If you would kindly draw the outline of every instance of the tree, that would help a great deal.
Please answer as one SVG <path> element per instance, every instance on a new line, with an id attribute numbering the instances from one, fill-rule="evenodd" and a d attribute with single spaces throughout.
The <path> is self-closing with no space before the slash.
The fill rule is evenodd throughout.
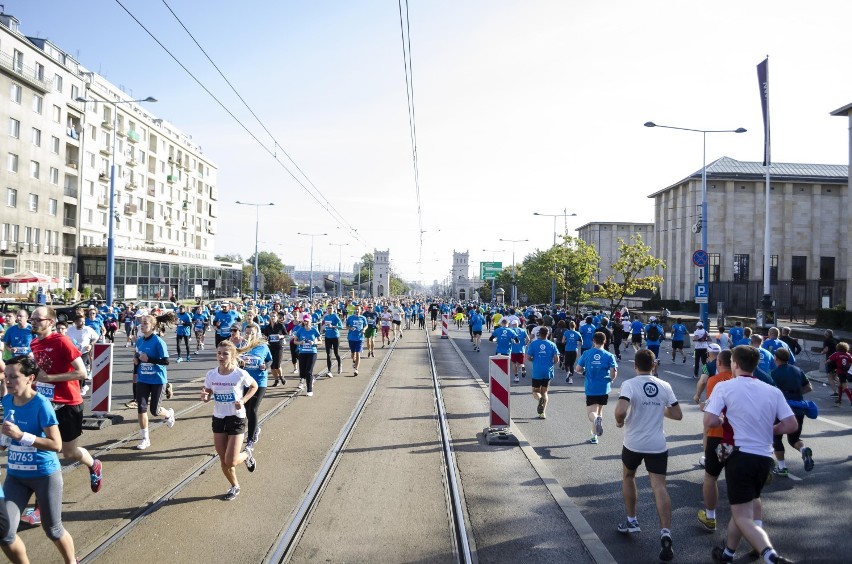
<path id="1" fill-rule="evenodd" d="M 631 235 L 632 243 L 628 245 L 622 238 L 618 238 L 619 248 L 619 259 L 612 265 L 613 273 L 604 280 L 597 282 L 599 289 L 596 295 L 610 301 L 610 311 L 614 311 L 619 307 L 625 296 L 631 296 L 642 290 L 656 291 L 664 278 L 656 273 L 659 268 L 666 268 L 665 260 L 654 257 L 650 253 L 650 246 L 643 242 L 641 234 Z M 617 282 L 617 276 L 621 277 L 621 282 Z"/>
<path id="2" fill-rule="evenodd" d="M 257 254 L 258 262 L 258 272 L 263 274 L 263 289 L 267 292 L 277 291 L 284 288 L 284 284 L 289 277 L 283 274 L 284 265 L 281 259 L 276 253 L 262 251 Z M 245 285 L 248 291 L 252 292 L 254 288 L 254 280 L 253 282 L 254 255 L 252 255 L 245 261 L 250 268 L 243 278 L 248 280 Z M 292 278 L 289 283 L 292 285 Z"/>
<path id="3" fill-rule="evenodd" d="M 567 307 L 571 306 L 577 314 L 581 304 L 591 298 L 592 294 L 587 288 L 593 281 L 598 270 L 599 256 L 595 248 L 579 238 L 573 237 L 566 233 L 562 237 L 562 243 L 553 247 L 549 253 L 552 264 L 551 270 L 555 271 L 557 288 L 561 295 Z"/>
<path id="4" fill-rule="evenodd" d="M 520 272 L 517 279 L 518 289 L 518 295 L 526 294 L 528 303 L 541 303 L 550 301 L 553 266 L 553 261 L 548 252 L 536 249 L 533 253 L 526 256 L 519 268 Z"/>

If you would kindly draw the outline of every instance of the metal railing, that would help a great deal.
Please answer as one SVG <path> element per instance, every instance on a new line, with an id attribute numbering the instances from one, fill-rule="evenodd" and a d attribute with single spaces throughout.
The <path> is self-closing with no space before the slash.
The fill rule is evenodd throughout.
<path id="1" fill-rule="evenodd" d="M 847 280 L 804 280 L 800 281 L 784 280 L 771 285 L 771 295 L 775 303 L 776 315 L 782 318 L 814 318 L 818 310 L 845 303 Z M 755 280 L 746 282 L 735 282 L 731 281 L 713 282 L 709 283 L 709 304 L 711 312 L 715 312 L 717 303 L 724 302 L 725 315 L 740 315 L 753 316 L 761 300 L 763 293 L 763 280 Z"/>
<path id="2" fill-rule="evenodd" d="M 0 52 L 0 67 L 5 71 L 35 87 L 45 93 L 49 92 L 51 88 L 52 82 L 44 79 L 37 74 L 35 70 L 30 67 L 16 64 L 11 54 L 4 52 Z"/>

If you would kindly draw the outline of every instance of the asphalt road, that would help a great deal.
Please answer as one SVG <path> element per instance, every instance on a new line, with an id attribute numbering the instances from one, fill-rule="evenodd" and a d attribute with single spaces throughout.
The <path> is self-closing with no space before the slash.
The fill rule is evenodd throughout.
<path id="1" fill-rule="evenodd" d="M 584 444 L 591 432 L 586 412 L 582 377 L 575 377 L 573 385 L 567 385 L 562 371 L 551 385 L 546 421 L 536 417 L 536 403 L 530 395 L 529 379 L 513 386 L 511 401 L 512 418 L 618 562 L 658 562 L 659 526 L 652 494 L 645 469 L 638 470 L 639 506 L 638 516 L 642 533 L 626 536 L 615 529 L 625 516 L 621 490 L 622 465 L 620 459 L 623 435 L 614 425 L 613 411 L 620 381 L 634 377 L 632 349 L 622 355 L 619 373 L 604 414 L 604 432 L 599 445 Z M 827 388 L 818 383 L 809 397 L 818 404 L 821 416 L 816 420 L 805 419 L 803 439 L 813 450 L 816 467 L 807 474 L 797 453 L 787 450 L 791 478 L 777 478 L 763 490 L 764 526 L 778 551 L 786 557 L 799 562 L 847 562 L 852 543 L 846 533 L 850 505 L 852 413 L 848 403 L 835 409 Z M 671 363 L 669 343 L 663 343 L 661 377 L 672 385 L 684 412 L 683 421 L 665 421 L 669 451 L 668 488 L 672 503 L 675 562 L 709 562 L 711 548 L 721 541 L 730 516 L 724 477 L 719 480 L 720 501 L 717 514 L 718 531 L 706 532 L 696 519 L 696 512 L 703 507 L 701 486 L 704 472 L 697 462 L 701 455 L 702 413 L 692 401 L 695 390 L 691 361 Z M 495 344 L 483 339 L 482 352 L 474 353 L 465 327 L 461 332 L 451 328 L 450 334 L 480 376 L 487 377 L 487 357 L 495 352 Z M 744 542 L 737 553 L 739 562 L 750 562 Z M 843 517 L 831 517 L 839 509 Z"/>

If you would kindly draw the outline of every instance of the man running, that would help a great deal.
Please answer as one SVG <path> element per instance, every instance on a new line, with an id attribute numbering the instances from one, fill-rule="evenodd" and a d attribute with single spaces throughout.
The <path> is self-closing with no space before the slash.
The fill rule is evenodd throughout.
<path id="1" fill-rule="evenodd" d="M 801 438 L 803 422 L 807 409 L 803 406 L 804 402 L 803 394 L 811 392 L 812 386 L 806 375 L 796 366 L 789 364 L 791 353 L 786 349 L 780 349 L 775 352 L 775 360 L 776 368 L 772 371 L 771 376 L 775 384 L 782 393 L 793 411 L 798 427 L 795 431 L 787 435 L 788 444 L 801 454 L 806 472 L 810 472 L 814 468 L 813 454 L 811 448 L 805 446 Z M 783 477 L 789 477 L 789 472 L 786 466 L 785 455 L 785 449 L 783 443 L 783 435 L 775 435 L 773 443 L 773 449 L 778 464 L 772 469 L 774 474 Z M 845 343 L 839 343 L 838 348 L 842 345 L 849 346 Z"/>
<path id="2" fill-rule="evenodd" d="M 512 343 L 510 357 L 511 369 L 514 374 L 514 382 L 519 383 L 519 369 L 524 378 L 526 376 L 526 369 L 524 364 L 525 360 L 525 348 L 528 341 L 528 337 L 526 331 L 520 327 L 520 323 L 517 318 L 513 319 L 509 317 L 509 329 L 515 333 L 517 340 Z"/>
<path id="3" fill-rule="evenodd" d="M 554 375 L 554 364 L 558 363 L 559 355 L 556 345 L 547 338 L 549 331 L 547 327 L 542 326 L 537 331 L 537 338 L 531 342 L 527 349 L 526 357 L 532 362 L 532 376 L 531 381 L 533 398 L 538 402 L 537 409 L 538 417 L 542 419 L 546 418 L 545 412 L 548 400 L 548 386 Z"/>
<path id="4" fill-rule="evenodd" d="M 485 322 L 485 318 L 478 310 L 474 310 L 468 322 L 472 330 L 474 351 L 479 352 L 481 344 L 481 338 L 483 329 L 483 325 Z"/>
<path id="5" fill-rule="evenodd" d="M 717 527 L 716 518 L 716 512 L 718 501 L 718 478 L 724 468 L 724 464 L 717 455 L 717 449 L 722 442 L 724 434 L 722 427 L 716 427 L 705 430 L 704 454 L 700 457 L 699 464 L 705 468 L 702 491 L 705 508 L 698 511 L 697 519 L 709 531 L 715 531 Z M 706 385 L 707 397 L 710 397 L 714 388 L 717 384 L 734 378 L 730 368 L 731 354 L 731 349 L 719 352 L 717 360 L 717 373 L 709 378 Z M 703 411 L 707 402 L 699 402 L 700 407 Z"/>
<path id="6" fill-rule="evenodd" d="M 367 322 L 363 332 L 363 336 L 367 346 L 367 357 L 374 357 L 374 338 L 377 332 L 378 318 L 378 314 L 373 309 L 369 302 L 366 306 L 366 310 L 361 314 Z M 360 309 L 360 304 L 356 309 L 356 310 Z"/>
<path id="7" fill-rule="evenodd" d="M 585 375 L 585 387 L 587 414 L 589 421 L 593 423 L 591 438 L 585 441 L 589 444 L 598 444 L 598 437 L 603 434 L 602 416 L 603 408 L 607 404 L 612 382 L 616 380 L 618 367 L 617 360 L 614 355 L 603 349 L 606 338 L 603 333 L 595 333 L 593 340 L 593 348 L 583 353 L 576 364 L 575 370 L 582 375 Z"/>
<path id="8" fill-rule="evenodd" d="M 682 318 L 677 318 L 675 324 L 671 327 L 672 332 L 671 336 L 672 342 L 672 361 L 675 362 L 677 353 L 679 351 L 682 357 L 683 363 L 686 363 L 686 357 L 684 351 L 685 336 L 688 331 L 687 327 L 682 322 Z"/>
<path id="9" fill-rule="evenodd" d="M 361 356 L 365 331 L 368 325 L 367 320 L 361 313 L 361 307 L 360 304 L 355 307 L 355 312 L 346 318 L 346 326 L 348 329 L 348 342 L 354 369 L 354 375 L 357 376 L 359 371 Z"/>

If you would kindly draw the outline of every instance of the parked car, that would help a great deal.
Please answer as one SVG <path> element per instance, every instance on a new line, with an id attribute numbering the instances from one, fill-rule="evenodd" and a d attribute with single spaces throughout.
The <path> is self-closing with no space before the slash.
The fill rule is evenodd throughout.
<path id="1" fill-rule="evenodd" d="M 4 301 L 0 303 L 0 316 L 5 316 L 6 313 L 11 313 L 16 314 L 21 309 L 25 309 L 30 316 L 33 310 L 39 306 L 39 303 L 29 302 Z"/>
<path id="2" fill-rule="evenodd" d="M 73 320 L 76 309 L 80 308 L 84 310 L 88 309 L 90 306 L 95 305 L 97 308 L 97 300 L 93 299 L 82 301 L 68 305 L 52 306 L 56 314 L 57 321 L 61 321 L 66 322 L 70 320 Z"/>
<path id="3" fill-rule="evenodd" d="M 156 300 L 142 300 L 134 302 L 137 308 L 143 308 L 153 312 L 158 309 L 161 313 L 177 310 L 177 305 L 170 301 Z"/>

